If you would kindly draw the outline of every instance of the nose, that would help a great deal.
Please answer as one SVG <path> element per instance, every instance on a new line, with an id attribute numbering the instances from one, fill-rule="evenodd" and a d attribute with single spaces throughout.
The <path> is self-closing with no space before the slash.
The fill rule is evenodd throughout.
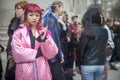
<path id="1" fill-rule="evenodd" d="M 33 16 L 34 21 L 36 18 L 36 16 Z"/>

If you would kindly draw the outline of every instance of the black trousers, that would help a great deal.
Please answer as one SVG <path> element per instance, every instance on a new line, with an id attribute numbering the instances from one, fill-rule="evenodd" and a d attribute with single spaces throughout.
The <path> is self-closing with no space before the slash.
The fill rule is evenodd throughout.
<path id="1" fill-rule="evenodd" d="M 2 60 L 0 60 L 0 80 L 1 80 L 2 76 L 3 69 L 2 68 Z"/>
<path id="2" fill-rule="evenodd" d="M 52 80 L 66 80 L 65 77 L 64 72 L 60 63 L 59 62 L 55 62 L 53 63 L 49 62 L 50 67 L 52 75 Z"/>
<path id="3" fill-rule="evenodd" d="M 15 66 L 10 69 L 7 68 L 10 66 L 8 66 L 10 62 L 8 61 L 7 63 L 5 76 L 5 80 L 15 80 Z"/>

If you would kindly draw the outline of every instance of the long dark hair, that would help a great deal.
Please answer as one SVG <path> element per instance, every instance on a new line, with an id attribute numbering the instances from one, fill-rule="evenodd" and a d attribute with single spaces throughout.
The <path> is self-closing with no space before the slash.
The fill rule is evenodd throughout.
<path id="1" fill-rule="evenodd" d="M 84 28 L 84 35 L 92 39 L 94 39 L 95 36 L 94 35 L 93 29 L 92 25 L 95 24 L 97 24 L 102 25 L 101 20 L 101 16 L 100 15 L 102 14 L 100 10 L 98 8 L 94 7 L 90 8 L 85 12 L 85 13 L 82 19 L 82 24 Z"/>

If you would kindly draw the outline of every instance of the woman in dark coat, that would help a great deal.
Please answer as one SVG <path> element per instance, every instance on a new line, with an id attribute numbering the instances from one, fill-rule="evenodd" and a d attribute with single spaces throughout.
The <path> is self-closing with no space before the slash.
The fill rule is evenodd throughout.
<path id="1" fill-rule="evenodd" d="M 60 25 L 61 31 L 60 38 L 62 51 L 63 51 L 65 63 L 64 66 L 64 70 L 68 71 L 67 72 L 66 75 L 66 79 L 69 80 L 73 80 L 73 70 L 74 56 L 74 49 L 77 42 L 77 39 L 74 33 L 73 34 L 71 27 L 67 24 L 69 24 L 67 18 L 68 20 L 68 16 L 65 11 L 62 16 L 60 16 L 58 20 Z"/>
<path id="2" fill-rule="evenodd" d="M 12 57 L 11 46 L 12 36 L 15 30 L 16 31 L 18 28 L 19 24 L 23 22 L 24 21 L 24 17 L 23 14 L 24 16 L 24 11 L 26 7 L 28 4 L 29 3 L 25 1 L 21 1 L 15 4 L 15 18 L 14 16 L 10 22 L 7 33 L 9 37 L 9 38 L 6 51 L 7 53 L 7 63 L 6 70 L 5 79 L 8 80 L 15 80 L 15 65 L 14 61 Z"/>
<path id="3" fill-rule="evenodd" d="M 108 37 L 107 31 L 103 28 L 102 23 L 102 19 L 101 17 L 102 13 L 98 10 L 100 9 L 93 7 L 95 8 L 92 8 L 88 9 L 84 15 L 82 20 L 82 24 L 84 28 L 84 31 L 82 37 L 80 39 L 79 46 L 78 44 L 77 52 L 78 66 L 79 66 L 81 70 L 82 80 L 100 80 L 100 76 L 101 76 L 104 69 L 105 59 L 105 52 L 104 54 L 106 46 Z"/>

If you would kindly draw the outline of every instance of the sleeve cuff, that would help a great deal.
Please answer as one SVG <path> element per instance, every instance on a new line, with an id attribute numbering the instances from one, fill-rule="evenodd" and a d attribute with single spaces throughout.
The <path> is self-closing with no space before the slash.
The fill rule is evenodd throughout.
<path id="1" fill-rule="evenodd" d="M 45 42 L 47 38 L 45 37 L 43 41 L 39 35 L 36 39 L 38 42 Z"/>

